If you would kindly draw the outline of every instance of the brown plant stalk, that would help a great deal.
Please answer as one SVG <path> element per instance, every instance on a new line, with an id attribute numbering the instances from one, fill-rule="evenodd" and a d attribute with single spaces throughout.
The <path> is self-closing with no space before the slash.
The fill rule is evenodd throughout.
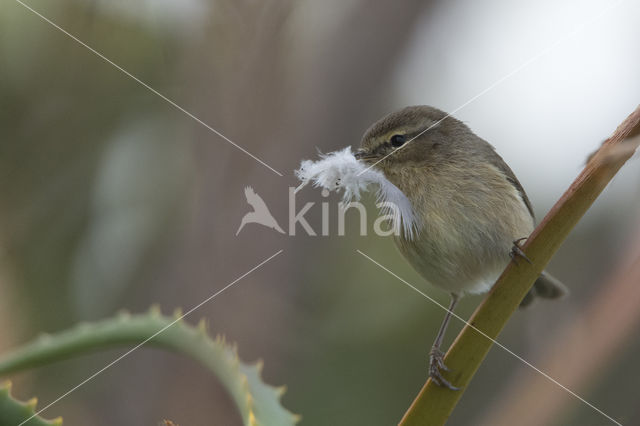
<path id="1" fill-rule="evenodd" d="M 640 226 L 633 245 L 625 250 L 628 254 L 618 267 L 610 279 L 600 285 L 598 291 L 593 295 L 589 304 L 585 307 L 567 323 L 551 334 L 540 362 L 535 364 L 572 390 L 594 386 L 594 381 L 602 377 L 607 370 L 607 364 L 611 363 L 619 348 L 623 347 L 640 322 Z M 504 397 L 498 398 L 496 403 L 488 410 L 486 418 L 479 423 L 486 426 L 507 425 L 532 426 L 549 424 L 555 418 L 571 403 L 575 402 L 568 393 L 559 388 L 551 389 L 548 381 L 536 373 L 517 378 L 503 393 Z M 532 400 L 535 401 L 536 410 L 530 410 Z"/>

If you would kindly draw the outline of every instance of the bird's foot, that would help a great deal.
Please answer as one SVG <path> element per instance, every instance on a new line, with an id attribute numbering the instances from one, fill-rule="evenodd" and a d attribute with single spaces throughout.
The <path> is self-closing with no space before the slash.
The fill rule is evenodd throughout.
<path id="1" fill-rule="evenodd" d="M 429 354 L 429 375 L 436 384 L 454 391 L 460 390 L 460 388 L 454 386 L 441 375 L 441 370 L 448 371 L 449 370 L 444 363 L 444 353 L 440 349 L 433 346 Z"/>
<path id="2" fill-rule="evenodd" d="M 527 239 L 529 237 L 524 237 L 513 241 L 513 245 L 510 254 L 511 259 L 513 260 L 516 265 L 518 265 L 518 263 L 517 258 L 520 257 L 524 259 L 530 264 L 532 264 L 532 262 L 526 255 L 522 250 L 520 247 L 520 242 Z"/>

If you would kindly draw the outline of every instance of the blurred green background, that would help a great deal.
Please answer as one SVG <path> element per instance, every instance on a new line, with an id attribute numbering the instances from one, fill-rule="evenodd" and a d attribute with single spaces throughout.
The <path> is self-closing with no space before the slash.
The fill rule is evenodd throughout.
<path id="1" fill-rule="evenodd" d="M 134 2 L 98 0 L 29 1 L 31 7 L 285 175 L 279 177 L 15 1 L 0 3 L 0 351 L 5 351 L 43 332 L 56 332 L 79 321 L 103 318 L 123 308 L 138 312 L 157 302 L 166 312 L 195 305 L 278 250 L 284 253 L 200 309 L 190 321 L 206 316 L 213 331 L 237 342 L 243 360 L 264 359 L 267 382 L 288 385 L 283 404 L 303 416 L 302 425 L 387 425 L 397 423 L 426 378 L 427 354 L 444 311 L 356 253 L 360 249 L 443 304 L 448 296 L 428 286 L 399 255 L 389 238 L 359 236 L 357 215 L 348 216 L 346 236 L 337 236 L 335 216 L 338 198 L 307 189 L 298 196 L 298 206 L 316 202 L 307 217 L 314 230 L 321 230 L 321 201 L 330 203 L 332 235 L 308 237 L 300 226 L 293 237 L 251 224 L 235 237 L 240 220 L 249 209 L 242 190 L 249 184 L 260 194 L 284 228 L 288 215 L 288 187 L 298 184 L 292 173 L 302 159 L 357 143 L 367 126 L 388 112 L 409 104 L 429 104 L 451 112 L 497 148 L 525 185 L 540 219 L 579 173 L 586 158 L 640 102 L 640 62 L 636 45 L 640 5 L 636 2 L 564 1 L 512 2 L 430 1 L 152 0 Z M 603 328 L 577 319 L 597 306 L 620 263 L 638 256 L 639 166 L 635 157 L 610 184 L 548 267 L 572 289 L 571 298 L 515 313 L 499 341 L 538 367 L 550 355 L 564 372 L 576 361 L 569 349 L 586 356 L 599 350 L 599 336 L 623 330 L 592 369 L 565 385 L 624 424 L 640 424 L 637 385 L 640 373 L 636 305 L 619 307 L 634 319 L 622 329 L 619 316 L 611 315 Z M 46 411 L 45 416 L 63 416 L 67 425 L 153 425 L 166 417 L 181 425 L 240 424 L 239 416 L 219 385 L 194 362 L 156 350 L 140 349 Z M 489 355 L 450 420 L 449 425 L 508 424 L 498 416 L 517 388 L 538 373 L 497 347 Z M 123 352 L 115 350 L 63 362 L 11 377 L 18 397 L 38 396 L 44 406 Z M 547 380 L 540 391 L 563 402 L 552 417 L 536 424 L 602 425 L 608 420 Z M 585 336 L 580 347 L 563 347 L 555 332 L 583 326 Z M 458 313 L 467 319 L 481 298 L 464 298 Z M 537 400 L 516 414 L 536 423 Z M 372 230 L 375 208 L 369 197 L 368 229 Z M 462 325 L 453 321 L 447 345 Z"/>

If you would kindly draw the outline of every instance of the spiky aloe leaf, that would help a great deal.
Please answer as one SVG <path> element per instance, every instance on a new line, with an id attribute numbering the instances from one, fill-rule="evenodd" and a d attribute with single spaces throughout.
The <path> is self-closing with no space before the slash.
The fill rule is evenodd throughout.
<path id="1" fill-rule="evenodd" d="M 260 373 L 261 363 L 254 365 L 245 364 L 239 360 L 236 347 L 228 344 L 223 337 L 210 338 L 206 328 L 206 323 L 202 321 L 195 327 L 180 319 L 181 311 L 176 311 L 173 317 L 163 316 L 158 308 L 153 308 L 145 314 L 133 315 L 122 313 L 115 317 L 94 323 L 81 323 L 68 330 L 52 335 L 44 335 L 29 343 L 0 359 L 0 375 L 6 374 L 38 366 L 58 360 L 68 358 L 89 351 L 123 345 L 137 345 L 143 343 L 171 350 L 189 356 L 198 361 L 215 374 L 229 393 L 237 406 L 245 425 L 256 426 L 285 426 L 294 425 L 298 420 L 298 416 L 285 409 L 279 402 L 284 389 L 270 386 L 263 381 Z"/>
<path id="2" fill-rule="evenodd" d="M 0 383 L 0 426 L 16 426 L 25 421 L 24 426 L 62 426 L 62 417 L 51 420 L 46 420 L 39 416 L 34 416 L 37 402 L 37 398 L 33 398 L 26 402 L 21 402 L 15 399 L 11 395 L 11 382 Z"/>

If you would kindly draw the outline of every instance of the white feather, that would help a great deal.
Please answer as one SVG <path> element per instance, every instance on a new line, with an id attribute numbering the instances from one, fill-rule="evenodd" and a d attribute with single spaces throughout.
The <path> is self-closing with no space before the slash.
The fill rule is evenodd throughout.
<path id="1" fill-rule="evenodd" d="M 361 192 L 367 191 L 370 185 L 374 184 L 378 186 L 377 194 L 378 206 L 384 214 L 393 214 L 393 223 L 394 229 L 398 229 L 402 226 L 406 237 L 412 239 L 418 229 L 418 224 L 410 201 L 401 190 L 386 178 L 382 172 L 367 167 L 367 165 L 357 160 L 353 154 L 349 146 L 342 150 L 320 155 L 320 160 L 316 161 L 306 160 L 302 161 L 299 169 L 294 172 L 301 182 L 295 193 L 312 181 L 313 187 L 321 187 L 331 191 L 344 190 L 343 199 L 346 203 L 353 200 L 359 201 L 361 197 Z M 393 209 L 389 204 L 395 205 L 397 209 Z"/>

